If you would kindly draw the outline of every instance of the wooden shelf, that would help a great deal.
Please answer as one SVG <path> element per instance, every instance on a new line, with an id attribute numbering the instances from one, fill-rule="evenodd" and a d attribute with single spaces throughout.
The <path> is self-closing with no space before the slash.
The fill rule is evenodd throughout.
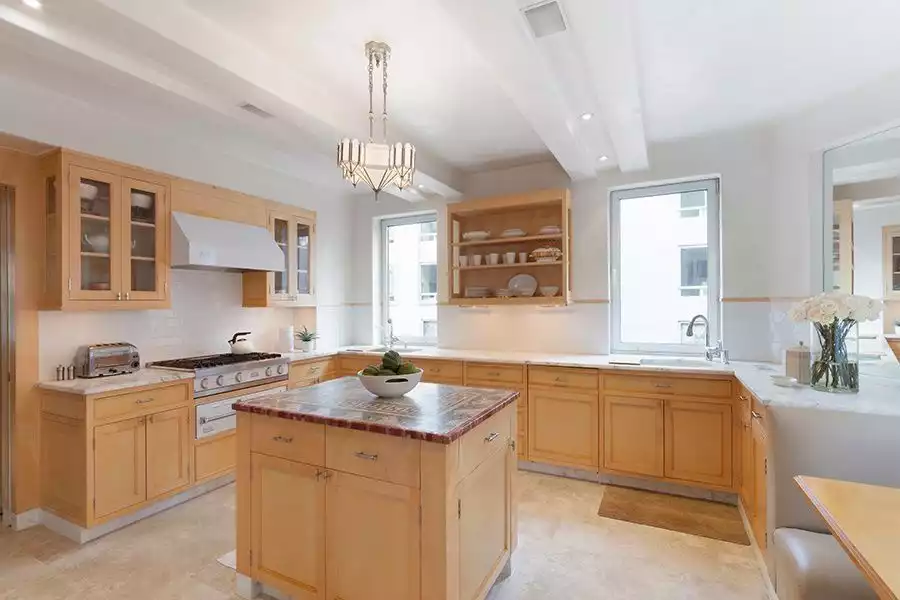
<path id="1" fill-rule="evenodd" d="M 495 238 L 483 240 L 455 242 L 451 246 L 458 247 L 484 246 L 486 245 L 499 245 L 519 243 L 537 241 L 562 240 L 562 234 L 554 234 L 552 235 L 540 235 L 517 237 Z"/>
<path id="2" fill-rule="evenodd" d="M 131 223 L 132 225 L 137 226 L 151 228 L 155 228 L 156 224 L 151 222 L 139 221 L 132 220 Z"/>
<path id="3" fill-rule="evenodd" d="M 81 218 L 91 220 L 109 222 L 111 219 L 107 216 L 96 215 L 88 213 L 80 213 Z"/>
<path id="4" fill-rule="evenodd" d="M 487 270 L 496 269 L 528 268 L 533 267 L 539 267 L 556 266 L 560 267 L 565 264 L 562 260 L 551 262 L 540 262 L 518 263 L 508 264 L 486 265 L 479 265 L 459 266 L 453 267 L 454 270 L 465 271 Z"/>
<path id="5" fill-rule="evenodd" d="M 109 258 L 111 254 L 107 253 L 91 252 L 82 251 L 81 254 L 83 257 L 102 258 Z"/>
<path id="6" fill-rule="evenodd" d="M 156 258 L 155 257 L 133 256 L 132 255 L 131 260 L 149 262 L 155 262 Z"/>
<path id="7" fill-rule="evenodd" d="M 563 296 L 545 297 L 537 295 L 530 297 L 522 297 L 500 298 L 495 297 L 483 298 L 451 298 L 448 304 L 460 306 L 492 306 L 515 305 L 552 306 L 561 306 L 566 305 L 566 300 Z"/>

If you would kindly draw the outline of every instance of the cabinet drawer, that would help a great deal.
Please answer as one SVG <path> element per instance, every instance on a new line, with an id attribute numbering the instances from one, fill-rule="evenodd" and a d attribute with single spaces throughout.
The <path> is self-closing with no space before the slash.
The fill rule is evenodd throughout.
<path id="1" fill-rule="evenodd" d="M 325 425 L 258 415 L 254 415 L 251 426 L 251 451 L 318 466 L 323 465 L 325 456 Z"/>
<path id="2" fill-rule="evenodd" d="M 571 388 L 586 390 L 597 390 L 599 386 L 598 371 L 594 369 L 580 368 L 546 367 L 529 367 L 529 385 Z"/>
<path id="3" fill-rule="evenodd" d="M 149 389 L 142 391 L 101 398 L 94 400 L 94 421 L 105 421 L 122 418 L 129 418 L 133 416 L 153 412 L 176 405 L 190 402 L 193 397 L 187 384 L 178 384 L 178 385 Z"/>
<path id="4" fill-rule="evenodd" d="M 332 374 L 335 370 L 335 365 L 333 359 L 327 359 L 323 360 L 290 364 L 289 379 L 292 384 L 298 381 L 319 378 Z"/>
<path id="5" fill-rule="evenodd" d="M 464 477 L 500 448 L 505 448 L 513 438 L 512 423 L 511 419 L 514 408 L 510 406 L 475 427 L 461 438 L 459 450 L 459 468 L 460 478 Z"/>
<path id="6" fill-rule="evenodd" d="M 413 356 L 410 360 L 417 366 L 423 369 L 423 381 L 435 383 L 443 383 L 451 385 L 463 385 L 463 366 L 461 362 L 457 361 L 446 361 L 426 359 L 418 359 Z"/>
<path id="7" fill-rule="evenodd" d="M 338 427 L 326 427 L 326 449 L 325 464 L 327 468 L 412 487 L 419 487 L 420 442 L 416 440 Z"/>
<path id="8" fill-rule="evenodd" d="M 496 364 L 484 363 L 466 363 L 465 368 L 465 380 L 467 385 L 472 385 L 477 388 L 479 383 L 495 383 L 510 384 L 514 386 L 524 385 L 525 376 L 525 368 L 521 365 Z"/>
<path id="9" fill-rule="evenodd" d="M 684 396 L 716 398 L 722 398 L 730 401 L 732 396 L 732 385 L 730 380 L 721 380 L 677 377 L 677 376 L 605 374 L 603 378 L 605 390 L 618 393 L 661 394 Z"/>

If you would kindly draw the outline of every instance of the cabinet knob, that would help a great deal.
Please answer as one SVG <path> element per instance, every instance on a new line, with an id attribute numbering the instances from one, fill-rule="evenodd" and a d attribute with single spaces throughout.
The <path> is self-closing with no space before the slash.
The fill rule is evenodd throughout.
<path id="1" fill-rule="evenodd" d="M 751 416 L 753 419 L 760 420 L 762 419 L 762 415 L 759 412 L 751 410 Z"/>
<path id="2" fill-rule="evenodd" d="M 122 300 L 122 296 L 121 292 L 118 292 L 117 295 L 116 299 L 118 300 Z"/>
<path id="3" fill-rule="evenodd" d="M 130 300 L 130 292 L 126 292 L 125 295 L 125 300 Z"/>

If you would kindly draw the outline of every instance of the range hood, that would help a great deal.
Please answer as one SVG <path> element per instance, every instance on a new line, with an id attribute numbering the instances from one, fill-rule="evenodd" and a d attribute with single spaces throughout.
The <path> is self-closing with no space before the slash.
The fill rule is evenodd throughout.
<path id="1" fill-rule="evenodd" d="M 171 255 L 173 268 L 236 271 L 279 271 L 285 268 L 285 256 L 266 228 L 178 212 L 172 212 L 172 242 Z"/>

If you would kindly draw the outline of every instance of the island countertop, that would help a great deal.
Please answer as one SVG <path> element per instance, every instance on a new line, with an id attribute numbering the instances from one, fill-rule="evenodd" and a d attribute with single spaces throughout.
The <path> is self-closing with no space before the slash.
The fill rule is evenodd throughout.
<path id="1" fill-rule="evenodd" d="M 427 383 L 421 383 L 405 396 L 398 398 L 376 398 L 362 386 L 356 377 L 344 377 L 311 386 L 263 396 L 233 404 L 234 410 L 288 419 L 297 420 L 446 444 L 451 443 L 476 426 L 515 401 L 519 394 L 513 390 L 486 389 Z"/>

